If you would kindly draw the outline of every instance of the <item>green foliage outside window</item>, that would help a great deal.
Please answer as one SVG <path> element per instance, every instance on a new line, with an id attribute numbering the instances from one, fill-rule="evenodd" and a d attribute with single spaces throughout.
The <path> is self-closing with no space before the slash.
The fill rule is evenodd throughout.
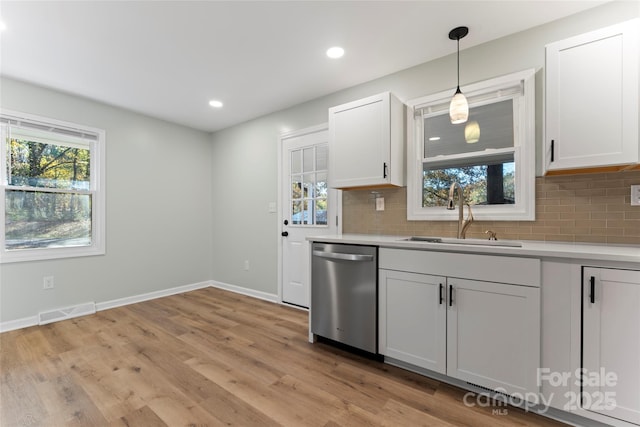
<path id="1" fill-rule="evenodd" d="M 90 188 L 90 149 L 54 144 L 49 144 L 21 139 L 11 139 L 8 152 L 7 173 L 10 188 L 5 191 L 5 236 L 7 249 L 18 249 L 91 244 L 91 196 L 87 193 Z"/>

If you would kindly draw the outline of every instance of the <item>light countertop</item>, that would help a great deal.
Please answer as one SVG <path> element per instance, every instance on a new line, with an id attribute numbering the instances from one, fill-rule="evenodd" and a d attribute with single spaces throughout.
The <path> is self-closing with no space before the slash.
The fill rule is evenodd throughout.
<path id="1" fill-rule="evenodd" d="M 437 243 L 404 240 L 409 236 L 372 235 L 360 234 L 344 234 L 339 235 L 313 236 L 306 239 L 310 241 L 332 243 L 371 245 L 381 247 L 420 250 L 498 255 L 519 256 L 545 258 L 558 258 L 580 260 L 607 261 L 637 263 L 640 269 L 640 245 L 621 245 L 591 244 L 564 242 L 521 241 L 522 247 L 507 247 L 463 244 Z"/>

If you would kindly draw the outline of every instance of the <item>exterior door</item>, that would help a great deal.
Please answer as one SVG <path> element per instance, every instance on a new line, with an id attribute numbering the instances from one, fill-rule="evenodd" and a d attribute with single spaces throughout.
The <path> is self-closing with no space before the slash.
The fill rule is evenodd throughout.
<path id="1" fill-rule="evenodd" d="M 328 187 L 328 133 L 326 125 L 286 134 L 281 137 L 281 181 L 282 185 L 281 231 L 282 246 L 281 255 L 281 298 L 282 302 L 308 308 L 310 291 L 310 262 L 309 245 L 305 238 L 311 236 L 335 234 L 340 233 L 340 202 L 339 191 Z"/>

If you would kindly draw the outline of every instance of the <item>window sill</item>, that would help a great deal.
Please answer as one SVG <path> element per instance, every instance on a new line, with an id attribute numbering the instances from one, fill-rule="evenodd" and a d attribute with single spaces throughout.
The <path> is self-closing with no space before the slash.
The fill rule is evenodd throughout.
<path id="1" fill-rule="evenodd" d="M 9 251 L 2 251 L 0 254 L 0 264 L 5 264 L 18 262 L 41 261 L 56 259 L 75 258 L 89 256 L 94 256 L 105 255 L 105 249 L 102 247 L 75 247 L 71 248 L 55 248 L 33 249 L 29 249 Z"/>

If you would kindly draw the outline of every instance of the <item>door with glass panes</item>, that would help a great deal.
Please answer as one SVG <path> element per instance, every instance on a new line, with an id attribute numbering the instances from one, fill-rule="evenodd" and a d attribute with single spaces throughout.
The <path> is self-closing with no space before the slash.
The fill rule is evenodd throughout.
<path id="1" fill-rule="evenodd" d="M 281 171 L 283 214 L 281 226 L 282 252 L 282 285 L 281 294 L 283 302 L 309 308 L 310 285 L 309 280 L 309 246 L 306 238 L 310 236 L 337 234 L 339 221 L 338 190 L 328 188 L 328 131 L 323 127 L 288 134 L 282 138 L 282 166 Z"/>

